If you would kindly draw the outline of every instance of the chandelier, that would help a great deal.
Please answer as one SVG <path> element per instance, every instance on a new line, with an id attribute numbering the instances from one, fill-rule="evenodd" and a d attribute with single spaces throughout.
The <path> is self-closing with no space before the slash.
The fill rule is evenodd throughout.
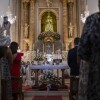
<path id="1" fill-rule="evenodd" d="M 84 24 L 86 20 L 86 19 L 89 15 L 88 5 L 87 4 L 87 0 L 86 0 L 86 4 L 84 14 L 81 14 L 81 20 Z"/>
<path id="2" fill-rule="evenodd" d="M 9 1 L 8 11 L 6 12 L 6 16 L 8 16 L 8 20 L 11 24 L 15 23 L 16 19 L 16 16 L 13 17 L 13 16 L 10 9 L 10 0 Z M 4 15 L 2 15 L 1 17 L 3 20 Z"/>

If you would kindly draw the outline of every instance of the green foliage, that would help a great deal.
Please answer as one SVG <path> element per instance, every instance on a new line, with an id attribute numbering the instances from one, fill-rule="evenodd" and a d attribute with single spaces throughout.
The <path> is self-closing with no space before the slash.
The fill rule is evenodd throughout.
<path id="1" fill-rule="evenodd" d="M 42 74 L 44 75 L 41 76 L 39 81 L 40 85 L 43 84 L 48 84 L 46 85 L 50 84 L 61 85 L 60 78 L 59 78 L 51 72 L 49 71 Z"/>
<path id="2" fill-rule="evenodd" d="M 58 33 L 47 31 L 49 32 L 44 32 L 40 34 L 39 33 L 38 40 L 42 40 L 41 41 L 45 39 L 47 37 L 52 37 L 54 41 L 56 41 L 60 40 L 60 35 Z"/>
<path id="3" fill-rule="evenodd" d="M 34 58 L 35 61 L 42 61 L 43 59 L 42 55 L 36 55 Z"/>

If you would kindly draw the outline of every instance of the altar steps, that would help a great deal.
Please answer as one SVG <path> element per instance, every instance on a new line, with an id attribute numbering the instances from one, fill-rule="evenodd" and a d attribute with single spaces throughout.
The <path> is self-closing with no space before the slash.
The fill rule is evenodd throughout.
<path id="1" fill-rule="evenodd" d="M 24 91 L 24 96 L 48 96 L 46 95 L 51 96 L 69 96 L 69 91 L 65 90 L 67 91 L 64 90 L 62 91 Z"/>

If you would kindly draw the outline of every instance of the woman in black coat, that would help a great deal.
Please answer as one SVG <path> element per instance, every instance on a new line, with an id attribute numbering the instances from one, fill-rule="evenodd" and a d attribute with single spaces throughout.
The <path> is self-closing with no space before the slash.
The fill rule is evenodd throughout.
<path id="1" fill-rule="evenodd" d="M 84 26 L 82 35 L 80 41 L 78 52 L 78 54 L 81 60 L 80 72 L 79 89 L 79 93 L 78 100 L 100 100 L 100 12 L 96 12 L 98 13 L 95 13 L 91 15 L 87 18 Z M 99 1 L 99 6 L 100 4 L 100 0 Z"/>

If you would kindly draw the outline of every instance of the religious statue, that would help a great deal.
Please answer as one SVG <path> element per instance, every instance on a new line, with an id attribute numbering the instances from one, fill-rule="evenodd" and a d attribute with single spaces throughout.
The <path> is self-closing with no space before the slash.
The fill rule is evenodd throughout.
<path id="1" fill-rule="evenodd" d="M 9 21 L 8 20 L 8 16 L 4 16 L 3 18 L 3 22 L 2 27 L 0 24 L 0 46 L 9 46 L 11 41 L 10 36 L 10 29 L 11 25 Z"/>
<path id="2" fill-rule="evenodd" d="M 47 5 L 48 9 L 52 4 L 51 0 L 46 0 Z"/>
<path id="3" fill-rule="evenodd" d="M 0 46 L 9 46 L 11 41 L 10 36 L 9 35 L 5 36 L 4 34 L 5 28 L 0 25 Z"/>
<path id="4" fill-rule="evenodd" d="M 43 63 L 45 65 L 46 65 L 50 64 L 47 59 L 48 58 L 44 58 Z"/>
<path id="5" fill-rule="evenodd" d="M 3 31 L 5 36 L 9 36 L 10 38 L 10 30 L 11 24 L 8 20 L 8 16 L 4 16 L 3 19 L 2 29 L 3 27 L 4 31 Z"/>
<path id="6" fill-rule="evenodd" d="M 27 61 L 27 63 L 25 65 L 26 79 L 24 85 L 26 86 L 29 85 L 27 86 L 32 86 L 33 83 L 31 79 L 31 74 L 30 65 L 31 65 L 29 61 Z"/>
<path id="7" fill-rule="evenodd" d="M 53 20 L 51 16 L 49 15 L 51 14 L 48 14 L 46 19 L 45 26 L 45 32 L 49 31 L 54 32 L 53 24 Z"/>
<path id="8" fill-rule="evenodd" d="M 60 49 L 56 50 L 54 56 L 53 54 L 53 59 L 62 59 L 62 54 Z"/>
<path id="9" fill-rule="evenodd" d="M 25 29 L 24 34 L 24 38 L 28 38 L 28 27 L 29 27 L 27 23 L 25 23 Z"/>
<path id="10" fill-rule="evenodd" d="M 73 23 L 70 23 L 68 29 L 69 27 L 69 32 L 68 37 L 72 37 L 73 33 L 73 28 L 74 28 L 72 24 Z"/>
<path id="11" fill-rule="evenodd" d="M 51 47 L 52 46 L 48 45 L 46 47 L 46 52 L 47 54 L 51 54 L 52 52 Z"/>

